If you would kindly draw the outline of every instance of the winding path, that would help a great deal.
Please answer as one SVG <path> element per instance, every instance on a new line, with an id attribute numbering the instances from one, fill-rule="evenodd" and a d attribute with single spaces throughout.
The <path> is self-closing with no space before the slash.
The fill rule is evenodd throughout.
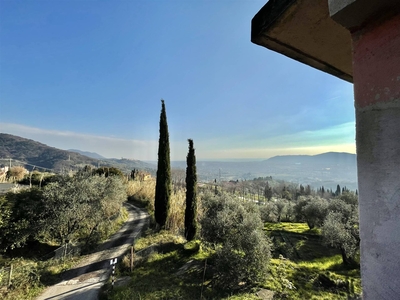
<path id="1" fill-rule="evenodd" d="M 127 203 L 126 206 L 129 212 L 129 217 L 127 221 L 120 230 L 98 248 L 96 252 L 89 255 L 71 270 L 66 271 L 63 275 L 63 281 L 46 289 L 43 294 L 36 298 L 36 300 L 54 300 L 58 299 L 69 300 L 97 300 L 99 291 L 101 287 L 109 277 L 111 273 L 110 262 L 112 258 L 121 257 L 130 247 L 135 239 L 148 223 L 149 216 L 145 211 L 138 208 L 131 204 Z"/>

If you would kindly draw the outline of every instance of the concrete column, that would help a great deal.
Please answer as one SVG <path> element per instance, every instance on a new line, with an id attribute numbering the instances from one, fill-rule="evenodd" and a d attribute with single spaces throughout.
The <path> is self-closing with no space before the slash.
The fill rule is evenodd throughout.
<path id="1" fill-rule="evenodd" d="M 358 170 L 361 251 L 361 270 L 363 290 L 363 299 L 367 300 L 394 299 L 400 299 L 400 14 L 391 14 L 369 22 L 361 29 L 353 30 L 352 34 L 353 44 L 353 73 L 356 115 L 356 135 Z"/>

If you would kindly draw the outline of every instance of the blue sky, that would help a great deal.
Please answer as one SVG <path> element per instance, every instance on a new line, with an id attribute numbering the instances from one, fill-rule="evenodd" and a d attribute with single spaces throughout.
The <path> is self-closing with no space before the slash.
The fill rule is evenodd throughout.
<path id="1" fill-rule="evenodd" d="M 330 151 L 355 152 L 355 135 L 353 87 L 348 83 L 254 44 L 250 42 L 251 19 L 267 1 L 243 1 L 134 0 L 130 1 L 0 1 L 0 131 L 36 140 L 61 149 L 77 149 L 96 152 L 106 157 L 122 157 L 146 160 L 156 160 L 161 99 L 165 99 L 170 136 L 172 160 L 184 160 L 187 153 L 187 138 L 193 138 L 198 159 L 254 159 L 286 154 L 315 154 Z"/>

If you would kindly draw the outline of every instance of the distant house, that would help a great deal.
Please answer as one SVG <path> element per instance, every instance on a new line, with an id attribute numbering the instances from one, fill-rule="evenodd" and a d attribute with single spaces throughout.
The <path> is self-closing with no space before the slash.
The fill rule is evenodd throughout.
<path id="1" fill-rule="evenodd" d="M 2 164 L 1 166 L 0 164 L 0 173 L 4 173 L 3 172 L 7 173 L 9 169 L 9 167 Z"/>
<path id="2" fill-rule="evenodd" d="M 7 173 L 9 169 L 9 167 L 2 164 L 1 166 L 0 164 L 0 182 L 4 182 L 6 181 Z"/>

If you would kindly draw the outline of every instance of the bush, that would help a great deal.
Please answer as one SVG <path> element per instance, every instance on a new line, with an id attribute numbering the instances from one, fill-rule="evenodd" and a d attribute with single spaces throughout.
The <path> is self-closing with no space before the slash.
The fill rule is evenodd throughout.
<path id="1" fill-rule="evenodd" d="M 267 275 L 271 251 L 270 241 L 263 232 L 263 224 L 260 218 L 258 207 L 250 203 L 241 203 L 224 194 L 217 196 L 207 194 L 203 196 L 204 214 L 201 220 L 202 231 L 201 232 L 203 240 L 213 245 L 216 250 L 216 257 L 215 261 L 217 277 L 215 277 L 214 285 L 219 288 L 226 289 L 238 289 L 244 286 L 250 286 L 258 283 L 264 280 Z"/>
<path id="2" fill-rule="evenodd" d="M 9 180 L 18 181 L 24 178 L 25 174 L 27 174 L 27 170 L 24 167 L 20 166 L 13 166 L 15 167 L 11 167 L 9 171 L 7 173 L 7 177 Z"/>

